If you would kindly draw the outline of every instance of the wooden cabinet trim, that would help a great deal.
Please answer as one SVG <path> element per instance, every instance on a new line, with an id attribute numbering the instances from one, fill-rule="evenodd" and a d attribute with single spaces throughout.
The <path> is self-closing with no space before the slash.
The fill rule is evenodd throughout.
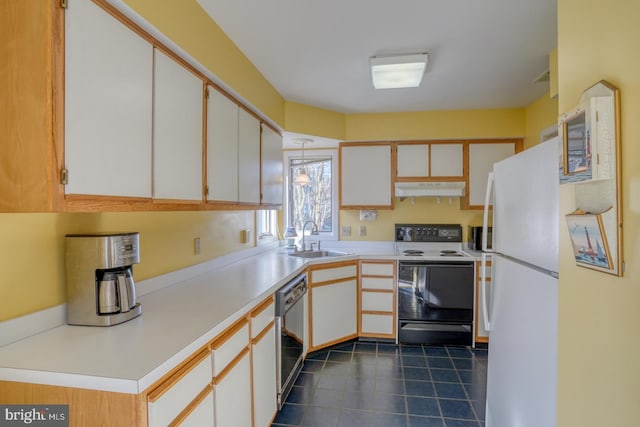
<path id="1" fill-rule="evenodd" d="M 186 408 L 181 411 L 171 423 L 169 423 L 168 427 L 175 427 L 180 425 L 206 398 L 213 390 L 213 385 L 210 383 L 190 402 Z"/>
<path id="2" fill-rule="evenodd" d="M 265 310 L 272 304 L 274 303 L 274 297 L 275 296 L 271 295 L 264 300 L 255 307 L 254 308 L 251 312 L 251 317 L 255 317 L 261 313 Z"/>
<path id="3" fill-rule="evenodd" d="M 213 350 L 220 348 L 222 346 L 232 337 L 244 327 L 249 325 L 248 317 L 243 317 L 214 338 L 210 343 L 210 348 Z"/>
<path id="4" fill-rule="evenodd" d="M 229 373 L 236 365 L 238 365 L 243 358 L 245 356 L 251 351 L 248 345 L 214 378 L 213 382 L 214 386 L 219 384 Z"/>
<path id="5" fill-rule="evenodd" d="M 162 378 L 154 383 L 149 389 L 152 390 L 147 395 L 147 401 L 152 402 L 156 401 L 178 382 L 183 378 L 196 366 L 206 358 L 211 356 L 208 348 L 204 348 L 186 361 L 181 364 Z"/>
<path id="6" fill-rule="evenodd" d="M 257 343 L 263 339 L 270 331 L 275 325 L 275 320 L 272 320 L 255 338 L 251 339 L 251 344 L 253 345 Z"/>

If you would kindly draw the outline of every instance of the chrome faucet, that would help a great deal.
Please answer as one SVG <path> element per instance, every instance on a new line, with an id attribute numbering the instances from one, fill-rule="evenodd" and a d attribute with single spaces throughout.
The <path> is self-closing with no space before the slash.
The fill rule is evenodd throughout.
<path id="1" fill-rule="evenodd" d="M 312 224 L 313 226 L 310 235 L 319 235 L 318 228 L 317 230 L 317 225 L 312 221 L 308 221 L 304 223 L 304 224 L 301 231 L 302 235 L 302 246 L 301 250 L 306 252 L 305 237 L 305 229 L 308 224 Z"/>

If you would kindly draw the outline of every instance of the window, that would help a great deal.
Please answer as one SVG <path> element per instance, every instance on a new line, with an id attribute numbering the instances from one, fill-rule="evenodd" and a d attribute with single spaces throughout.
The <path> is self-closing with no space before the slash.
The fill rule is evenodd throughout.
<path id="1" fill-rule="evenodd" d="M 335 177 L 337 165 L 335 150 L 315 150 L 305 152 L 304 161 L 301 152 L 286 152 L 286 161 L 288 174 L 287 179 L 287 216 L 286 221 L 287 225 L 295 227 L 298 237 L 302 236 L 302 226 L 310 220 L 316 225 L 321 238 L 337 239 L 337 183 Z M 293 183 L 303 169 L 310 179 L 310 185 L 297 185 Z M 307 224 L 306 233 L 310 233 L 312 226 Z"/>
<path id="2" fill-rule="evenodd" d="M 256 214 L 256 235 L 257 233 L 256 245 L 260 245 L 269 243 L 278 240 L 277 217 L 277 210 L 272 209 L 270 210 L 259 210 Z"/>

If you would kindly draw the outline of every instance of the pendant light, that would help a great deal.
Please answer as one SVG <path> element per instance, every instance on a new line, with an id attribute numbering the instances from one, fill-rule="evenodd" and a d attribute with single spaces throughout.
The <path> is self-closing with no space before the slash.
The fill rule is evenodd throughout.
<path id="1" fill-rule="evenodd" d="M 306 168 L 304 167 L 305 163 L 304 151 L 306 143 L 311 143 L 314 141 L 309 138 L 297 138 L 294 142 L 298 144 L 301 144 L 302 148 L 302 167 L 299 168 L 299 173 L 295 178 L 293 182 L 294 185 L 303 186 L 307 186 L 311 184 L 310 178 L 306 171 Z"/>

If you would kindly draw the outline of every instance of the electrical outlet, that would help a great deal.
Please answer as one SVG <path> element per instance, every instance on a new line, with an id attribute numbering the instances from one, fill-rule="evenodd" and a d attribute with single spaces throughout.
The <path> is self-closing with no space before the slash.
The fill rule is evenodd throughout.
<path id="1" fill-rule="evenodd" d="M 359 236 L 366 236 L 366 226 L 362 225 L 359 228 Z"/>
<path id="2" fill-rule="evenodd" d="M 200 255 L 201 251 L 201 242 L 199 237 L 195 237 L 193 242 L 194 244 L 194 254 L 196 255 Z"/>
<path id="3" fill-rule="evenodd" d="M 351 227 L 349 226 L 342 226 L 341 229 L 341 236 L 350 236 L 351 234 Z"/>

